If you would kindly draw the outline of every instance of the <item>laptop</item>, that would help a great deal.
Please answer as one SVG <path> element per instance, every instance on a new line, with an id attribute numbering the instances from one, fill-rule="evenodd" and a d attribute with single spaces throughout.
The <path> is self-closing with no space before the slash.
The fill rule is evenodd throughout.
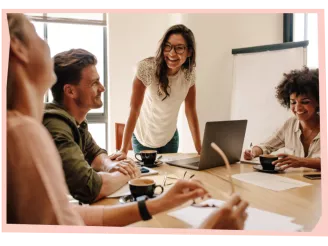
<path id="1" fill-rule="evenodd" d="M 243 144 L 246 132 L 247 120 L 234 120 L 230 121 L 206 122 L 201 154 L 200 153 L 200 157 L 189 158 L 165 162 L 168 164 L 181 167 L 197 170 L 202 170 L 216 167 L 224 165 L 226 165 L 221 157 L 210 145 L 213 142 L 217 144 L 223 151 L 227 157 L 230 164 L 233 164 L 239 161 L 242 153 Z"/>

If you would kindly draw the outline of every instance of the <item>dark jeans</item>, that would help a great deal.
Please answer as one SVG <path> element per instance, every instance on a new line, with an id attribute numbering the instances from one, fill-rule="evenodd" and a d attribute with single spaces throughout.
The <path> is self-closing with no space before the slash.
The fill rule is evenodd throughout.
<path id="1" fill-rule="evenodd" d="M 166 145 L 158 148 L 152 148 L 141 145 L 133 133 L 132 137 L 132 146 L 135 153 L 139 153 L 142 150 L 157 150 L 158 153 L 176 153 L 178 152 L 179 142 L 179 136 L 178 131 L 177 129 L 172 138 Z"/>

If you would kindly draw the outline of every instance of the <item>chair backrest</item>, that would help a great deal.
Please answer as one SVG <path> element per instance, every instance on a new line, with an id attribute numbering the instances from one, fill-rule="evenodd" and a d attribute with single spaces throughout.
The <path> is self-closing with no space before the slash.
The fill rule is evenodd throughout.
<path id="1" fill-rule="evenodd" d="M 116 146 L 116 150 L 120 150 L 122 145 L 124 129 L 125 128 L 125 124 L 121 123 L 115 123 L 115 130 Z M 129 150 L 133 150 L 132 148 L 132 144 L 130 140 L 128 151 Z"/>

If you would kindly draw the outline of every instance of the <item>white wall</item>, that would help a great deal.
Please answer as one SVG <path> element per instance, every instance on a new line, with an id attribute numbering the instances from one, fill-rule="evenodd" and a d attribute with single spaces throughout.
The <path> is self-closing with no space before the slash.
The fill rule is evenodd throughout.
<path id="1" fill-rule="evenodd" d="M 136 63 L 143 58 L 154 55 L 157 48 L 158 42 L 168 27 L 177 23 L 183 23 L 193 31 L 197 42 L 197 78 L 196 82 L 197 94 L 197 109 L 202 137 L 206 121 L 226 120 L 230 118 L 230 104 L 232 92 L 232 61 L 231 49 L 252 46 L 276 43 L 282 42 L 283 30 L 283 19 L 282 14 L 163 14 L 109 14 L 109 86 L 108 90 L 109 96 L 109 145 L 111 150 L 115 150 L 114 127 L 114 122 L 125 122 L 128 116 L 133 77 L 135 73 Z M 194 147 L 186 119 L 182 111 L 178 125 L 180 136 L 180 152 L 195 152 Z"/>
<path id="2" fill-rule="evenodd" d="M 275 88 L 282 79 L 284 73 L 288 73 L 292 70 L 302 68 L 306 63 L 306 49 L 302 47 L 279 50 L 241 54 L 234 55 L 233 90 L 231 104 L 231 119 L 237 120 L 240 119 L 247 119 L 247 129 L 244 141 L 244 148 L 249 148 L 250 144 L 256 145 L 266 140 L 273 133 L 283 125 L 287 119 L 293 115 L 291 111 L 281 106 L 276 97 L 275 92 Z"/>
<path id="3" fill-rule="evenodd" d="M 238 48 L 283 42 L 283 14 L 190 14 L 186 24 L 194 33 L 197 44 L 197 77 L 196 81 L 197 95 L 197 107 L 201 134 L 202 138 L 206 121 L 211 121 L 230 120 L 230 115 L 232 88 L 232 75 L 233 57 L 230 51 L 234 48 Z M 180 132 L 183 137 L 181 141 L 182 152 L 190 152 L 194 151 L 192 139 L 187 127 L 183 127 Z M 182 125 L 188 124 L 185 116 Z"/>

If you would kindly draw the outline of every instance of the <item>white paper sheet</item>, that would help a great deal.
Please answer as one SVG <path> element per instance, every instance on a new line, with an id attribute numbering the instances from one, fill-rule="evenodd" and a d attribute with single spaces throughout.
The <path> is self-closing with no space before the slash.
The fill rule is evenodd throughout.
<path id="1" fill-rule="evenodd" d="M 311 184 L 300 181 L 294 179 L 283 177 L 273 174 L 261 173 L 255 172 L 252 172 L 248 173 L 244 173 L 232 175 L 232 178 L 248 183 L 262 187 L 268 189 L 275 191 L 281 191 L 293 188 L 302 187 L 306 186 L 311 185 Z"/>
<path id="2" fill-rule="evenodd" d="M 302 230 L 303 226 L 292 223 L 293 218 L 266 211 L 250 207 L 247 209 L 248 217 L 245 223 L 245 230 L 275 231 L 298 231 Z M 168 215 L 176 218 L 181 220 L 195 228 L 200 226 L 203 221 L 217 208 L 205 207 L 207 208 L 201 208 L 189 206 L 185 208 L 168 213 Z M 211 204 L 215 203 L 218 207 L 224 205 L 224 201 L 212 199 L 210 199 L 204 202 Z"/>
<path id="3" fill-rule="evenodd" d="M 241 163 L 249 164 L 260 165 L 259 157 L 257 157 L 251 160 L 247 160 L 243 159 L 240 160 Z"/>

